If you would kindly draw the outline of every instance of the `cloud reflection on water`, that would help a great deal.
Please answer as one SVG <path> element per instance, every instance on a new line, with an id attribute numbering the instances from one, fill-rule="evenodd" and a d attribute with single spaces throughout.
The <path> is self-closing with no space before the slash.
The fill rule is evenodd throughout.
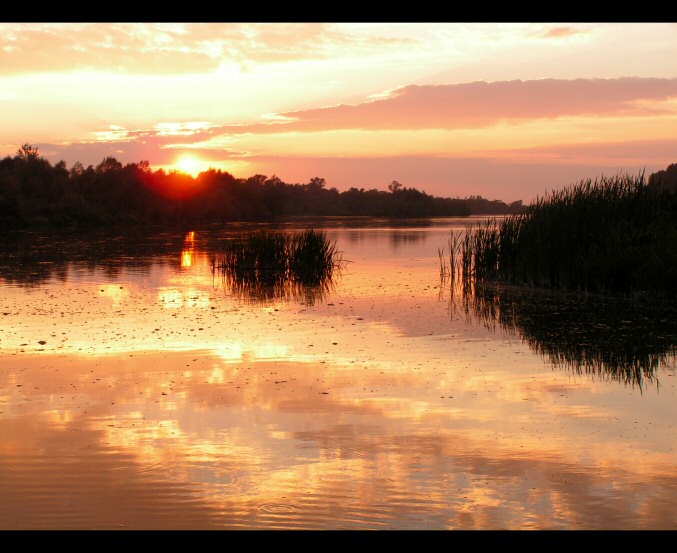
<path id="1" fill-rule="evenodd" d="M 540 326 L 538 312 L 502 292 L 499 307 L 517 314 L 522 326 L 501 334 L 500 309 L 494 326 L 486 329 L 480 317 L 468 322 L 465 312 L 451 314 L 437 287 L 436 248 L 420 249 L 435 240 L 409 241 L 384 254 L 382 230 L 352 244 L 352 263 L 323 302 L 310 305 L 275 297 L 264 303 L 242 301 L 215 282 L 197 232 L 191 265 L 180 266 L 185 243 L 174 239 L 142 268 L 119 263 L 115 272 L 105 272 L 106 259 L 65 263 L 66 281 L 50 277 L 28 287 L 17 285 L 17 272 L 1 288 L 0 349 L 0 528 L 356 528 L 441 529 L 561 528 L 566 529 L 677 528 L 674 427 L 675 376 L 661 365 L 652 370 L 662 387 L 637 390 L 591 373 L 553 369 L 521 333 Z"/>

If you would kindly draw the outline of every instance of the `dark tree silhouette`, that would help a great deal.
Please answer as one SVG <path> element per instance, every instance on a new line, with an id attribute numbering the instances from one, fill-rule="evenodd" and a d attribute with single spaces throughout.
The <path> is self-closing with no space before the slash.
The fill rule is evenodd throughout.
<path id="1" fill-rule="evenodd" d="M 98 165 L 85 167 L 78 161 L 69 169 L 63 160 L 53 166 L 40 155 L 37 147 L 26 142 L 17 151 L 15 156 L 0 160 L 0 228 L 14 228 L 36 226 L 86 226 L 152 223 L 170 225 L 193 225 L 239 220 L 273 220 L 283 217 L 306 216 L 363 216 L 398 217 L 463 216 L 473 214 L 500 215 L 515 209 L 517 205 L 476 197 L 466 199 L 436 197 L 394 181 L 387 187 L 389 191 L 353 187 L 343 192 L 334 187 L 328 188 L 325 178 L 313 177 L 305 184 L 286 183 L 276 175 L 257 174 L 247 178 L 237 178 L 223 170 L 210 169 L 194 177 L 178 171 L 152 170 L 148 161 L 124 164 L 112 156 L 105 157 Z"/>
<path id="2" fill-rule="evenodd" d="M 24 143 L 17 151 L 17 157 L 22 160 L 28 161 L 31 160 L 35 160 L 39 158 L 39 154 L 37 146 L 35 146 L 29 143 Z"/>

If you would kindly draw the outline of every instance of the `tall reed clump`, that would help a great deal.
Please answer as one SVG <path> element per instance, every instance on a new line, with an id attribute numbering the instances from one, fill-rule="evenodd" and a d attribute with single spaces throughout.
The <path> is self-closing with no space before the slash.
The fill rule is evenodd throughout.
<path id="1" fill-rule="evenodd" d="M 632 293 L 647 292 L 677 297 L 677 193 L 648 186 L 643 173 L 635 177 L 624 175 L 582 181 L 577 185 L 557 191 L 535 201 L 523 212 L 509 216 L 499 223 L 493 219 L 466 229 L 461 260 L 464 278 L 478 282 L 486 280 L 499 280 L 536 286 L 583 291 Z"/>
<path id="2" fill-rule="evenodd" d="M 228 245 L 220 256 L 215 256 L 212 261 L 212 268 L 219 271 L 234 284 L 251 288 L 258 286 L 279 286 L 289 283 L 311 286 L 319 285 L 332 277 L 334 270 L 341 266 L 342 260 L 334 242 L 330 241 L 324 232 L 311 229 L 298 232 L 286 232 L 262 229 L 240 234 Z"/>
<path id="3" fill-rule="evenodd" d="M 451 230 L 447 245 L 448 249 L 446 253 L 444 247 L 438 249 L 438 253 L 440 268 L 440 275 L 442 282 L 449 278 L 453 283 L 461 274 L 461 268 L 459 262 L 463 236 L 463 231 L 455 231 Z"/>
<path id="4" fill-rule="evenodd" d="M 288 271 L 294 281 L 317 285 L 332 275 L 334 269 L 341 264 L 341 258 L 335 243 L 328 240 L 326 234 L 312 229 L 308 229 L 288 236 Z"/>

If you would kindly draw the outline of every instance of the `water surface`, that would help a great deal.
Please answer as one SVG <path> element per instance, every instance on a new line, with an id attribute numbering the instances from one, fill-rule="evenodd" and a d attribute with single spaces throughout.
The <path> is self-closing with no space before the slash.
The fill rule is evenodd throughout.
<path id="1" fill-rule="evenodd" d="M 674 308 L 645 301 L 547 293 L 490 287 L 467 297 L 439 278 L 438 248 L 446 246 L 450 228 L 464 228 L 468 219 L 440 219 L 416 223 L 341 219 L 297 223 L 291 228 L 323 227 L 347 262 L 326 287 L 260 295 L 234 289 L 212 270 L 211 257 L 240 227 L 172 232 L 60 234 L 17 233 L 4 238 L 0 251 L 0 529 L 677 529 L 677 398 L 674 355 L 677 336 Z"/>

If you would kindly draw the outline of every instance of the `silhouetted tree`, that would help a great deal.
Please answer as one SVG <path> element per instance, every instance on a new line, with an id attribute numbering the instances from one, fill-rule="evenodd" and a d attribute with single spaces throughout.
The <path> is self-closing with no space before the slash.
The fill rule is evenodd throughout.
<path id="1" fill-rule="evenodd" d="M 104 158 L 100 164 L 96 168 L 97 173 L 109 173 L 121 170 L 122 169 L 122 165 L 115 157 L 109 156 Z"/>
<path id="2" fill-rule="evenodd" d="M 308 185 L 311 190 L 320 190 L 325 188 L 326 184 L 326 180 L 323 178 L 318 177 L 315 177 L 311 178 Z"/>
<path id="3" fill-rule="evenodd" d="M 17 151 L 17 157 L 22 160 L 27 161 L 37 159 L 39 158 L 39 154 L 37 146 L 35 146 L 29 143 L 23 143 Z"/>
<path id="4" fill-rule="evenodd" d="M 96 167 L 75 162 L 69 171 L 63 159 L 53 166 L 39 155 L 37 147 L 27 143 L 19 148 L 14 157 L 8 156 L 0 160 L 0 227 L 7 228 L 34 225 L 85 225 L 155 223 L 182 225 L 238 220 L 269 220 L 277 217 L 307 215 L 349 215 L 395 217 L 439 216 L 507 213 L 511 206 L 499 201 L 490 201 L 477 196 L 467 199 L 439 198 L 392 180 L 387 191 L 352 187 L 342 193 L 336 187 L 328 188 L 325 178 L 312 177 L 307 184 L 286 183 L 276 175 L 269 177 L 260 173 L 247 178 L 237 178 L 227 172 L 213 169 L 203 172 L 196 178 L 178 171 L 152 170 L 148 161 L 123 164 L 112 156 L 105 157 Z"/>
<path id="5" fill-rule="evenodd" d="M 388 185 L 388 189 L 393 193 L 397 192 L 401 190 L 403 186 L 400 182 L 399 182 L 395 180 Z"/>

